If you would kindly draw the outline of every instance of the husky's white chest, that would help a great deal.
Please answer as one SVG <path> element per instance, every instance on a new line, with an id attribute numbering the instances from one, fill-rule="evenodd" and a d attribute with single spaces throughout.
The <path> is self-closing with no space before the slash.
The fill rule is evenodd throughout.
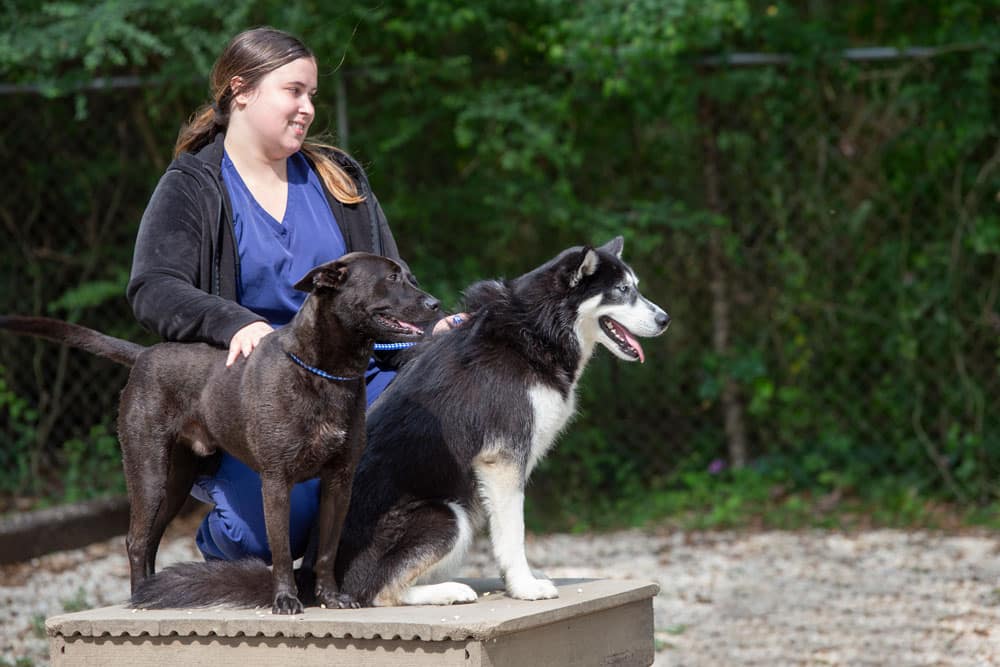
<path id="1" fill-rule="evenodd" d="M 543 385 L 536 385 L 530 389 L 528 393 L 533 415 L 532 443 L 527 463 L 526 476 L 530 474 L 536 464 L 547 452 L 554 443 L 559 434 L 575 412 L 576 397 L 574 384 L 565 398 L 560 392 Z"/>

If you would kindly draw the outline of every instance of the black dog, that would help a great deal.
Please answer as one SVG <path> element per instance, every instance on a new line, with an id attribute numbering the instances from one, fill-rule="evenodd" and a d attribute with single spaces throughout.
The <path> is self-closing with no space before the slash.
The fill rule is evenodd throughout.
<path id="1" fill-rule="evenodd" d="M 640 293 L 638 276 L 622 258 L 624 240 L 619 236 L 601 247 L 571 247 L 541 266 L 515 279 L 479 282 L 466 290 L 465 310 L 472 313 L 467 323 L 445 336 L 417 346 L 389 388 L 375 402 L 367 415 L 367 446 L 355 473 L 352 502 L 344 525 L 335 569 L 341 589 L 363 605 L 425 605 L 475 601 L 477 592 L 463 582 L 451 581 L 480 525 L 488 527 L 494 556 L 508 596 L 528 601 L 558 596 L 556 585 L 531 571 L 525 554 L 524 495 L 528 479 L 576 412 L 576 389 L 588 363 L 600 346 L 623 361 L 644 361 L 646 355 L 638 338 L 662 335 L 671 321 L 667 313 Z"/>
<path id="2" fill-rule="evenodd" d="M 156 599 L 155 555 L 164 530 L 182 506 L 197 475 L 210 469 L 218 449 L 225 450 L 261 474 L 266 530 L 273 557 L 272 613 L 301 613 L 289 544 L 289 498 L 293 484 L 318 476 L 321 480 L 321 499 L 317 528 L 318 555 L 315 565 L 315 600 L 328 607 L 357 606 L 351 597 L 339 594 L 333 572 L 340 532 L 348 506 L 353 473 L 365 443 L 365 387 L 363 374 L 376 341 L 416 340 L 424 332 L 412 322 L 426 322 L 438 317 L 439 302 L 417 288 L 398 262 L 365 253 L 353 253 L 313 269 L 295 287 L 311 293 L 289 325 L 263 338 L 253 354 L 228 369 L 225 365 L 226 351 L 203 343 L 161 343 L 147 348 L 72 324 L 46 318 L 0 317 L 0 328 L 54 340 L 133 366 L 119 405 L 119 436 L 131 509 L 127 543 L 134 606 L 143 607 L 145 599 Z M 218 599 L 178 601 L 177 607 L 226 602 Z"/>

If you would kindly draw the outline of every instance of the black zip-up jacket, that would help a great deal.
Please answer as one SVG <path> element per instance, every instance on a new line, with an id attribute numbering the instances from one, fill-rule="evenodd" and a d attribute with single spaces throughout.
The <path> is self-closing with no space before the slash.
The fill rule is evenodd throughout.
<path id="1" fill-rule="evenodd" d="M 168 167 L 153 193 L 141 221 L 136 241 L 127 297 L 139 322 L 168 341 L 189 342 L 201 341 L 227 348 L 231 337 L 244 326 L 264 319 L 236 302 L 239 279 L 239 260 L 233 227 L 231 202 L 221 176 L 224 134 L 219 133 L 214 140 L 196 153 L 183 153 Z M 360 165 L 345 153 L 336 151 L 331 155 L 355 180 L 365 201 L 352 205 L 337 201 L 324 186 L 324 190 L 349 252 L 365 251 L 383 255 L 402 262 L 384 214 Z"/>

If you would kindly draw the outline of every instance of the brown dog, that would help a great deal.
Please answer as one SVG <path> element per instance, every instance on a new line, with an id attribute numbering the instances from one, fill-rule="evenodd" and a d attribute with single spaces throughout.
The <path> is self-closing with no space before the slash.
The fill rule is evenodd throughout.
<path id="1" fill-rule="evenodd" d="M 290 324 L 264 337 L 253 353 L 230 368 L 225 367 L 226 351 L 203 343 L 160 343 L 147 348 L 72 324 L 46 318 L 0 317 L 0 328 L 66 343 L 133 367 L 119 405 L 119 436 L 131 509 L 127 543 L 134 606 L 143 606 L 143 587 L 154 584 L 155 555 L 166 526 L 182 506 L 197 475 L 211 470 L 218 449 L 228 452 L 261 474 L 267 536 L 273 559 L 273 614 L 301 613 L 289 544 L 289 502 L 292 485 L 317 476 L 322 480 L 318 522 L 315 599 L 328 607 L 357 606 L 351 597 L 339 594 L 333 571 L 341 528 L 349 504 L 352 476 L 365 442 L 365 372 L 375 341 L 414 341 L 424 332 L 412 322 L 426 322 L 439 317 L 439 302 L 417 288 L 398 262 L 368 253 L 353 253 L 313 269 L 295 287 L 311 293 Z"/>

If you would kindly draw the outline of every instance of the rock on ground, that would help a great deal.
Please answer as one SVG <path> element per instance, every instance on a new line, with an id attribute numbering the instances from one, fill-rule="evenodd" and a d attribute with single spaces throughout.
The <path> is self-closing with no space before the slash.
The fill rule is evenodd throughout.
<path id="1" fill-rule="evenodd" d="M 632 530 L 605 534 L 528 536 L 528 561 L 547 576 L 625 578 L 654 581 L 662 588 L 654 601 L 657 666 L 786 665 L 832 665 L 947 666 L 1000 665 L 1000 538 L 989 533 L 955 534 L 878 530 L 846 534 L 835 532 L 723 532 L 701 533 Z M 38 666 L 49 664 L 43 618 L 66 611 L 122 603 L 128 595 L 128 568 L 121 537 L 83 549 L 53 554 L 24 563 L 0 568 L 0 664 L 26 659 Z M 197 558 L 191 525 L 170 531 L 160 551 L 159 565 Z M 478 540 L 462 576 L 496 576 L 487 539 Z"/>

